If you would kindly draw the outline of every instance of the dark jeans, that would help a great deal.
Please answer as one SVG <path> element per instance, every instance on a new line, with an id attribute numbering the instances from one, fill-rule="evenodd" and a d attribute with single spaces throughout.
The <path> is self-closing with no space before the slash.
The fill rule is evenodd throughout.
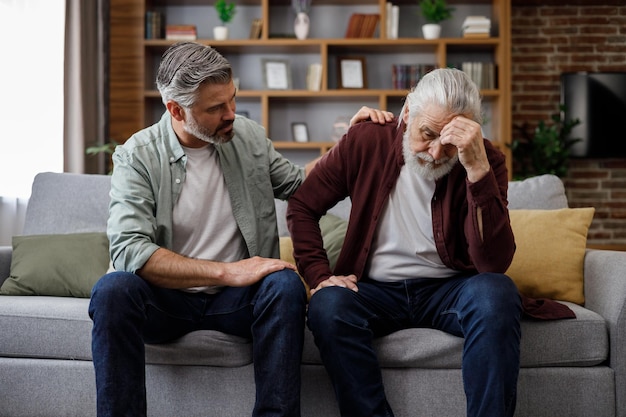
<path id="1" fill-rule="evenodd" d="M 94 324 L 92 335 L 92 351 L 96 377 L 98 416 L 146 416 L 145 359 L 145 343 L 165 343 L 195 330 L 209 329 L 252 339 L 256 392 L 256 401 L 252 416 L 300 416 L 300 372 L 306 304 L 306 291 L 299 277 L 292 271 L 285 270 L 271 274 L 253 286 L 242 288 L 226 287 L 218 295 L 194 294 L 152 286 L 135 274 L 120 272 L 108 274 L 99 280 L 93 289 L 89 312 Z"/>
<path id="2" fill-rule="evenodd" d="M 311 299 L 308 312 L 308 325 L 314 336 L 326 369 L 332 381 L 342 417 L 387 417 L 394 416 L 385 396 L 381 372 L 372 343 L 372 339 L 405 328 L 424 327 L 439 329 L 451 334 L 465 338 L 462 365 L 468 417 L 488 416 L 499 417 L 513 416 L 515 409 L 519 359 L 521 301 L 517 288 L 506 275 L 486 273 L 478 275 L 447 279 L 417 279 L 391 283 L 382 283 L 369 280 L 359 281 L 357 292 L 341 287 L 326 287 L 315 293 Z"/>

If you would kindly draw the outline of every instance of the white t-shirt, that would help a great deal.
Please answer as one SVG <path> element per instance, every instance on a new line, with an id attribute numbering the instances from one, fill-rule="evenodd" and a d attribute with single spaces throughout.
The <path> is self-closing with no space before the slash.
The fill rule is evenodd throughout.
<path id="1" fill-rule="evenodd" d="M 424 178 L 412 171 L 408 166 L 404 165 L 394 188 L 391 192 L 388 203 L 384 209 L 374 237 L 371 253 L 366 268 L 366 275 L 374 280 L 387 282 L 418 278 L 442 278 L 454 276 L 457 272 L 444 265 L 437 252 L 433 234 L 431 202 L 435 189 L 435 182 Z"/>
<path id="2" fill-rule="evenodd" d="M 208 145 L 201 148 L 184 148 L 187 157 L 186 168 L 186 177 L 179 197 L 175 204 L 173 211 L 173 252 L 192 258 L 229 262 L 237 261 L 248 257 L 246 245 L 233 215 L 229 193 L 225 183 L 217 152 L 212 145 Z M 188 289 L 189 291 L 214 293 L 218 291 L 218 286 L 210 287 L 196 287 Z"/>

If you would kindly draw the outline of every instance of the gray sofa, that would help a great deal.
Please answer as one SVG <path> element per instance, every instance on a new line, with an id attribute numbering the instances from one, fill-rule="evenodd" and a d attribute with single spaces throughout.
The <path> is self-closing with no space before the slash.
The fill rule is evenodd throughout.
<path id="1" fill-rule="evenodd" d="M 588 249 L 584 263 L 586 308 L 568 303 L 578 318 L 571 320 L 549 321 L 524 320 L 522 328 L 522 366 L 519 382 L 517 416 L 536 417 L 572 416 L 587 417 L 626 417 L 626 253 Z M 0 296 L 0 416 L 95 416 L 95 387 L 90 345 L 91 322 L 87 314 L 88 299 L 44 296 Z M 192 333 L 170 344 L 146 347 L 149 416 L 248 416 L 255 400 L 250 341 L 215 332 L 206 331 Z M 398 417 L 465 416 L 465 402 L 460 371 L 462 339 L 429 329 L 414 329 L 397 332 L 376 341 L 390 403 Z M 106 230 L 109 181 L 108 176 L 44 173 L 36 177 L 26 216 L 24 234 L 58 234 Z M 308 331 L 302 362 L 302 416 L 338 416 L 332 389 Z M 510 208 L 559 208 L 568 206 L 562 184 L 557 177 L 545 176 L 510 184 Z M 12 248 L 3 246 L 0 250 L 0 281 L 9 275 Z M 343 203 L 334 213 L 345 216 L 350 205 Z M 277 202 L 279 220 L 284 216 L 284 203 Z M 279 229 L 286 234 L 283 220 Z"/>

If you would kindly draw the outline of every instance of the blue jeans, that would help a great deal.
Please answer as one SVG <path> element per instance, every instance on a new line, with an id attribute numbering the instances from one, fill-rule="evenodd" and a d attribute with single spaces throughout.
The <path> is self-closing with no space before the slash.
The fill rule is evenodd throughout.
<path id="1" fill-rule="evenodd" d="M 503 274 L 485 273 L 473 276 L 462 276 L 446 279 L 415 279 L 402 282 L 384 283 L 367 280 L 358 281 L 358 292 L 340 287 L 322 288 L 311 297 L 308 312 L 308 325 L 313 334 L 324 364 L 332 381 L 342 417 L 387 417 L 394 416 L 385 396 L 381 372 L 372 343 L 372 339 L 406 328 L 426 327 L 438 329 L 465 338 L 462 365 L 463 379 L 467 402 L 467 417 L 498 417 L 513 416 L 515 409 L 519 359 L 521 302 L 518 290 L 510 278 Z"/>
<path id="2" fill-rule="evenodd" d="M 93 321 L 92 350 L 96 379 L 98 416 L 146 416 L 145 359 L 145 343 L 155 344 L 171 341 L 195 330 L 216 330 L 233 335 L 252 339 L 256 394 L 253 416 L 300 416 L 300 372 L 306 305 L 306 291 L 295 271 L 283 270 L 269 275 L 253 286 L 241 288 L 226 287 L 216 295 L 186 293 L 182 291 L 154 287 L 137 275 L 123 272 L 110 273 L 101 278 L 93 288 L 89 312 Z"/>

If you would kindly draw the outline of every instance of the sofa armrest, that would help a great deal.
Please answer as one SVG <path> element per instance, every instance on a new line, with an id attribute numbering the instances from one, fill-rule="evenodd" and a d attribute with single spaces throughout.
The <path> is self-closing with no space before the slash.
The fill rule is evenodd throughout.
<path id="1" fill-rule="evenodd" d="M 12 257 L 12 246 L 0 246 L 0 284 L 1 286 L 5 279 L 9 276 Z"/>
<path id="2" fill-rule="evenodd" d="M 584 262 L 585 298 L 585 307 L 600 314 L 606 321 L 609 332 L 610 344 L 610 354 L 609 365 L 615 372 L 616 394 L 616 410 L 626 410 L 626 252 L 603 250 L 592 250 L 587 250 Z"/>

